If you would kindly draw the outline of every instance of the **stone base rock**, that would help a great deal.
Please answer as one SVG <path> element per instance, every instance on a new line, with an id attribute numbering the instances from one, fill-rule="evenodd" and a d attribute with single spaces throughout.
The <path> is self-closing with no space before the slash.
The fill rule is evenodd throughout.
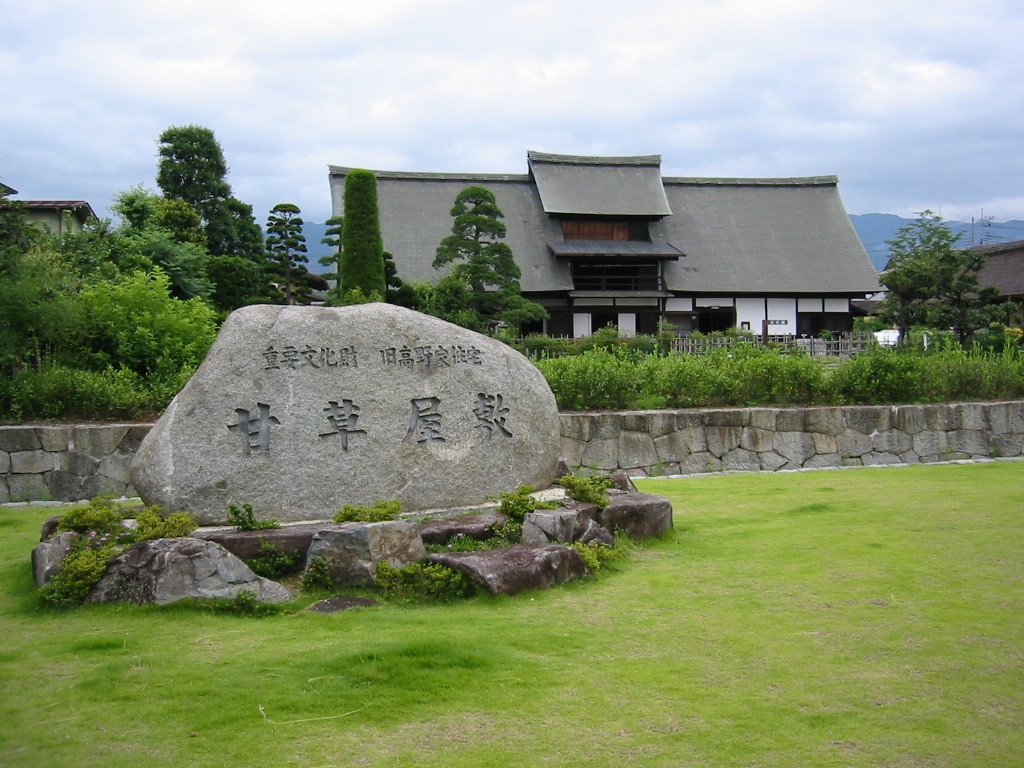
<path id="1" fill-rule="evenodd" d="M 323 530 L 338 527 L 338 524 L 327 522 L 316 522 L 305 524 L 289 525 L 282 528 L 246 531 L 218 529 L 210 530 L 198 529 L 193 535 L 199 538 L 218 543 L 237 557 L 248 560 L 259 556 L 259 551 L 264 541 L 269 543 L 285 554 L 291 555 L 300 554 L 304 559 L 315 534 Z"/>
<path id="2" fill-rule="evenodd" d="M 632 538 L 645 538 L 661 536 L 673 526 L 671 503 L 666 498 L 652 494 L 640 493 L 611 494 L 611 499 L 599 516 L 597 521 L 609 531 L 622 530 Z"/>
<path id="3" fill-rule="evenodd" d="M 615 547 L 615 538 L 609 531 L 594 520 L 587 517 L 581 518 L 581 523 L 576 535 L 576 542 L 584 544 L 599 544 L 611 547 Z"/>
<path id="4" fill-rule="evenodd" d="M 540 510 L 526 514 L 523 521 L 522 536 L 522 544 L 533 545 L 552 543 L 572 543 L 575 538 L 576 529 L 580 519 L 580 514 L 574 510 Z"/>
<path id="5" fill-rule="evenodd" d="M 332 582 L 337 585 L 356 586 L 374 586 L 377 563 L 385 562 L 398 569 L 421 560 L 426 554 L 417 523 L 409 520 L 398 520 L 373 523 L 352 522 L 339 524 L 335 527 L 317 532 L 313 537 L 307 553 L 306 574 L 310 569 L 310 565 L 316 558 L 322 558 L 329 564 Z"/>
<path id="6" fill-rule="evenodd" d="M 329 519 L 344 505 L 370 505 L 379 500 L 400 500 L 409 511 L 481 504 L 498 493 L 525 483 L 544 488 L 554 480 L 559 450 L 559 423 L 556 401 L 540 371 L 521 354 L 497 340 L 408 309 L 378 302 L 344 307 L 246 306 L 228 316 L 204 362 L 150 431 L 136 453 L 131 466 L 131 483 L 146 503 L 195 514 L 202 525 L 226 523 L 229 504 L 249 503 L 263 515 L 286 521 Z"/>
<path id="7" fill-rule="evenodd" d="M 494 529 L 503 525 L 509 521 L 509 517 L 502 513 L 490 512 L 481 514 L 459 515 L 447 517 L 428 517 L 419 519 L 418 523 L 421 537 L 425 544 L 446 544 L 451 538 L 460 535 L 479 541 L 494 537 Z"/>
<path id="8" fill-rule="evenodd" d="M 85 604 L 115 602 L 168 604 L 184 599 L 233 598 L 246 591 L 255 593 L 259 601 L 278 603 L 292 599 L 287 589 L 278 583 L 256 575 L 240 560 L 218 544 L 193 538 L 174 538 L 141 542 L 133 545 L 110 562 L 104 575 L 85 599 Z"/>
<path id="9" fill-rule="evenodd" d="M 529 589 L 544 589 L 580 578 L 589 573 L 579 553 L 570 547 L 556 544 L 535 547 L 523 545 L 471 552 L 454 552 L 428 555 L 427 560 L 454 568 L 469 576 L 472 581 L 494 595 L 514 595 Z"/>
<path id="10" fill-rule="evenodd" d="M 67 549 L 74 540 L 77 534 L 73 532 L 64 532 L 50 538 L 37 545 L 32 551 L 32 566 L 35 582 L 38 587 L 42 587 L 49 583 L 60 570 L 67 555 Z"/>

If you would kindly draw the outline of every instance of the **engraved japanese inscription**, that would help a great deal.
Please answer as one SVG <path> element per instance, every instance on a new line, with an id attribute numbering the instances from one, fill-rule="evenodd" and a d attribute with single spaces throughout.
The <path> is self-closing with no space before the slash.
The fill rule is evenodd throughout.
<path id="1" fill-rule="evenodd" d="M 544 487 L 553 479 L 558 447 L 558 418 L 553 396 L 537 369 L 501 342 L 391 304 L 371 304 L 340 308 L 249 306 L 230 315 L 203 365 L 173 402 L 140 448 L 132 468 L 133 483 L 146 502 L 194 512 L 206 523 L 221 522 L 230 503 L 250 503 L 261 513 L 288 520 L 328 518 L 342 506 L 397 498 L 410 510 L 479 503 L 522 482 Z"/>

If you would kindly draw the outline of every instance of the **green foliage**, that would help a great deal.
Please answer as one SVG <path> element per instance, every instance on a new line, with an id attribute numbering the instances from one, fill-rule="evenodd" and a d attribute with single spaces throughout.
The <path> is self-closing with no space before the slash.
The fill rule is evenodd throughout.
<path id="1" fill-rule="evenodd" d="M 254 530 L 277 529 L 281 527 L 278 521 L 274 519 L 257 519 L 255 515 L 251 504 L 246 503 L 242 505 L 229 504 L 228 511 L 229 523 L 234 526 L 238 531 Z"/>
<path id="2" fill-rule="evenodd" d="M 151 506 L 135 512 L 135 527 L 126 526 L 124 522 L 124 510 L 116 505 L 109 496 L 100 495 L 83 505 L 74 507 L 61 516 L 55 531 L 76 533 L 59 571 L 52 581 L 40 590 L 40 598 L 45 603 L 61 606 L 80 604 L 102 575 L 110 559 L 121 553 L 133 543 L 161 538 L 187 537 L 198 525 L 195 517 L 187 513 L 177 513 L 165 517 L 159 507 Z"/>
<path id="3" fill-rule="evenodd" d="M 476 591 L 469 577 L 459 571 L 441 564 L 431 563 L 414 563 L 399 570 L 385 562 L 380 562 L 376 569 L 376 584 L 387 601 L 403 604 L 437 602 L 450 602 L 457 599 L 471 597 Z"/>
<path id="4" fill-rule="evenodd" d="M 554 482 L 565 488 L 568 496 L 578 501 L 595 504 L 602 510 L 609 501 L 607 490 L 614 486 L 614 481 L 605 476 L 597 475 L 587 477 L 571 475 L 565 475 Z"/>
<path id="5" fill-rule="evenodd" d="M 594 542 L 588 543 L 574 542 L 570 546 L 578 552 L 590 572 L 596 574 L 603 570 L 607 565 L 622 556 L 622 550 L 610 546 L 606 544 Z"/>
<path id="6" fill-rule="evenodd" d="M 125 517 L 124 512 L 119 506 L 115 505 L 111 497 L 106 495 L 98 495 L 84 504 L 71 508 L 61 516 L 56 529 L 57 532 L 75 532 L 81 534 L 92 532 L 103 534 L 122 533 L 125 529 L 123 523 Z"/>
<path id="7" fill-rule="evenodd" d="M 204 212 L 206 243 L 209 254 L 216 256 L 235 256 L 248 259 L 258 263 L 262 262 L 264 257 L 264 246 L 263 233 L 253 214 L 253 207 L 233 197 L 216 200 L 207 205 Z"/>
<path id="8" fill-rule="evenodd" d="M 402 510 L 402 503 L 398 500 L 377 500 L 370 506 L 344 505 L 340 511 L 333 516 L 334 522 L 379 522 L 397 519 Z"/>
<path id="9" fill-rule="evenodd" d="M 628 407 L 639 393 L 638 387 L 640 383 L 637 377 L 637 364 L 604 349 L 593 349 L 577 356 L 547 359 L 536 362 L 552 389 L 560 407 L 569 410 L 607 409 Z"/>
<path id="10" fill-rule="evenodd" d="M 371 303 L 383 301 L 383 296 L 375 292 L 365 293 L 361 288 L 353 288 L 342 292 L 339 298 L 335 299 L 332 303 L 338 306 L 349 306 L 353 305 Z"/>
<path id="11" fill-rule="evenodd" d="M 879 306 L 879 315 L 883 320 L 896 324 L 904 334 L 912 325 L 926 325 L 938 328 L 953 328 L 962 343 L 975 331 L 1006 316 L 1007 311 L 1016 311 L 1015 307 L 995 303 L 999 291 L 993 286 L 979 286 L 978 273 L 985 265 L 987 257 L 984 253 L 954 247 L 959 238 L 940 217 L 929 211 L 923 211 L 918 219 L 899 230 L 895 238 L 890 241 L 890 262 L 879 278 L 888 293 Z"/>
<path id="12" fill-rule="evenodd" d="M 397 267 L 391 253 L 383 251 L 385 282 L 387 287 L 384 299 L 388 303 L 413 309 L 418 309 L 418 293 L 412 284 L 404 281 L 398 276 Z"/>
<path id="13" fill-rule="evenodd" d="M 499 504 L 498 511 L 507 515 L 515 522 L 521 523 L 527 513 L 540 509 L 555 509 L 561 505 L 555 501 L 542 501 L 531 495 L 537 490 L 531 485 L 521 485 L 514 491 L 500 493 L 496 500 Z"/>
<path id="14" fill-rule="evenodd" d="M 86 348 L 81 355 L 91 368 L 129 368 L 145 378 L 173 377 L 184 368 L 199 365 L 216 336 L 214 311 L 201 300 L 179 301 L 170 296 L 168 276 L 159 270 L 149 274 L 135 273 L 118 283 L 102 283 L 86 287 L 80 292 L 80 300 L 87 318 L 85 333 Z"/>
<path id="15" fill-rule="evenodd" d="M 210 300 L 217 309 L 224 313 L 250 304 L 269 302 L 269 287 L 264 268 L 257 262 L 238 256 L 212 256 L 206 263 L 206 273 L 213 286 L 213 290 Z"/>
<path id="16" fill-rule="evenodd" d="M 251 206 L 231 196 L 231 188 L 226 179 L 228 168 L 223 152 L 212 130 L 198 125 L 168 127 L 159 137 L 157 182 L 166 200 L 180 200 L 189 204 L 202 218 L 206 246 L 209 253 L 218 256 L 237 256 L 259 261 L 263 250 L 262 233 L 252 214 Z"/>
<path id="17" fill-rule="evenodd" d="M 365 295 L 376 294 L 384 297 L 386 290 L 383 250 L 379 219 L 376 176 L 372 171 L 357 169 L 348 172 L 345 183 L 343 243 L 341 258 L 341 293 L 359 288 Z"/>
<path id="18" fill-rule="evenodd" d="M 176 538 L 189 536 L 198 526 L 198 522 L 195 516 L 189 513 L 173 513 L 169 515 L 165 515 L 159 506 L 149 506 L 135 513 L 136 526 L 134 536 L 134 541 L 145 541 L 166 538 Z"/>
<path id="19" fill-rule="evenodd" d="M 413 286 L 417 296 L 417 304 L 419 311 L 478 332 L 488 332 L 484 318 L 473 307 L 473 292 L 469 286 L 454 275 L 446 275 L 435 283 L 418 283 Z"/>
<path id="20" fill-rule="evenodd" d="M 171 126 L 160 135 L 158 150 L 159 161 L 156 181 L 167 198 L 184 200 L 205 216 L 211 201 L 228 197 L 231 190 L 225 179 L 228 169 L 223 152 L 212 130 L 198 125 Z"/>
<path id="21" fill-rule="evenodd" d="M 233 598 L 208 599 L 195 601 L 194 605 L 218 613 L 258 618 L 279 615 L 286 611 L 286 607 L 279 604 L 260 602 L 256 593 L 249 590 L 242 590 Z"/>
<path id="22" fill-rule="evenodd" d="M 702 355 L 655 355 L 632 358 L 625 350 L 594 350 L 575 356 L 535 360 L 550 385 L 560 408 L 571 410 L 744 406 L 897 403 L 1024 397 L 1024 357 L 1015 343 L 1003 344 L 1000 353 L 981 348 L 965 349 L 952 340 L 948 344 L 934 343 L 928 351 L 912 348 L 876 348 L 829 366 L 819 358 L 744 343 Z"/>
<path id="23" fill-rule="evenodd" d="M 40 600 L 50 605 L 66 607 L 80 604 L 103 575 L 109 560 L 115 553 L 114 548 L 105 548 L 96 549 L 86 548 L 70 553 L 62 563 L 61 569 L 49 583 L 40 589 Z"/>
<path id="24" fill-rule="evenodd" d="M 325 237 L 321 239 L 321 243 L 329 246 L 333 249 L 330 255 L 318 258 L 319 263 L 325 266 L 330 266 L 332 271 L 321 276 L 333 282 L 333 286 L 328 290 L 325 303 L 332 306 L 340 299 L 342 282 L 342 256 L 344 225 L 344 217 L 331 217 L 326 220 L 327 227 Z"/>
<path id="25" fill-rule="evenodd" d="M 272 543 L 262 538 L 260 546 L 256 557 L 243 560 L 253 572 L 260 576 L 276 580 L 296 572 L 303 566 L 303 554 L 300 550 L 290 554 L 281 550 Z"/>
<path id="26" fill-rule="evenodd" d="M 309 561 L 300 581 L 302 588 L 308 591 L 330 591 L 335 587 L 329 561 L 324 557 L 313 557 Z"/>

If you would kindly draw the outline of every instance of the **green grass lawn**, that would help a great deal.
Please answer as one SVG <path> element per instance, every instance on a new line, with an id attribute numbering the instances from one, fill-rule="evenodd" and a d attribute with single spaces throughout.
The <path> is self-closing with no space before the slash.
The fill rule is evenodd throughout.
<path id="1" fill-rule="evenodd" d="M 331 615 L 299 614 L 253 619 L 194 610 L 108 607 L 60 611 L 38 607 L 28 557 L 48 508 L 4 508 L 0 514 L 0 765 L 6 766 L 344 766 L 780 766 L 977 766 L 1005 768 L 1024 764 L 1024 462 L 763 475 L 733 475 L 644 481 L 641 489 L 672 498 L 677 528 L 667 538 L 634 550 L 615 572 L 557 589 L 502 599 L 480 598 L 453 606 L 366 609 Z"/>

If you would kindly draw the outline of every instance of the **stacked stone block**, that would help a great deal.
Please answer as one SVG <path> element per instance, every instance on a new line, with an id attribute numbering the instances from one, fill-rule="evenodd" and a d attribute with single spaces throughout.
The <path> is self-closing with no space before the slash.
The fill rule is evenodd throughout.
<path id="1" fill-rule="evenodd" d="M 584 472 L 623 470 L 646 474 L 693 474 L 724 471 L 774 471 L 790 469 L 925 463 L 970 459 L 1021 456 L 1024 451 L 1024 401 L 922 405 L 785 408 L 743 408 L 611 413 L 562 413 L 562 454 L 571 466 L 580 466 Z"/>
<path id="2" fill-rule="evenodd" d="M 0 502 L 43 500 L 72 501 L 91 498 L 104 492 L 118 497 L 135 494 L 129 480 L 128 469 L 135 452 L 151 425 L 113 424 L 90 426 L 56 425 L 34 426 L 0 426 Z"/>

